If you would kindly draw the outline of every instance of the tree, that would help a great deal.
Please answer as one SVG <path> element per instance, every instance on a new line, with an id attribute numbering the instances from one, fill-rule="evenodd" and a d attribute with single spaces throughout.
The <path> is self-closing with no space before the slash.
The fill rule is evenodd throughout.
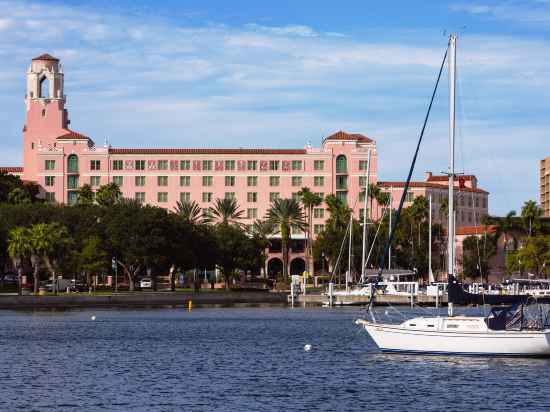
<path id="1" fill-rule="evenodd" d="M 39 188 L 36 184 L 28 182 L 24 182 L 17 176 L 9 174 L 5 172 L 1 171 L 0 174 L 0 203 L 9 201 L 8 199 L 9 195 L 12 191 L 16 189 L 20 189 L 24 191 L 28 196 L 31 202 L 37 201 L 37 196 L 39 193 Z M 19 194 L 16 196 L 20 196 Z"/>
<path id="2" fill-rule="evenodd" d="M 31 202 L 31 197 L 27 191 L 20 187 L 17 187 L 10 191 L 8 195 L 8 201 L 9 203 L 18 205 L 23 204 L 30 204 Z"/>
<path id="3" fill-rule="evenodd" d="M 267 212 L 267 219 L 273 226 L 278 234 L 280 232 L 281 237 L 283 260 L 283 275 L 285 283 L 288 279 L 288 265 L 289 255 L 288 246 L 291 236 L 291 229 L 296 228 L 304 231 L 306 227 L 306 223 L 304 219 L 304 215 L 299 203 L 294 199 L 275 199 L 272 203 L 270 208 Z"/>
<path id="4" fill-rule="evenodd" d="M 312 259 L 313 253 L 312 244 L 313 208 L 321 204 L 322 202 L 322 198 L 314 193 L 307 187 L 303 187 L 299 193 L 301 200 L 305 213 L 305 217 L 307 220 L 306 245 L 306 254 L 307 270 L 309 274 L 313 273 Z"/>
<path id="5" fill-rule="evenodd" d="M 534 230 L 540 230 L 540 219 L 543 214 L 543 210 L 539 207 L 535 201 L 530 200 L 525 202 L 522 208 L 521 213 L 525 227 L 528 232 L 528 236 L 531 237 Z"/>
<path id="6" fill-rule="evenodd" d="M 177 215 L 181 217 L 186 224 L 192 225 L 196 225 L 202 223 L 203 219 L 202 211 L 199 205 L 194 201 L 186 201 L 180 202 L 178 201 L 176 205 L 175 211 Z"/>
<path id="7" fill-rule="evenodd" d="M 94 200 L 94 193 L 90 185 L 88 184 L 83 184 L 85 185 L 81 186 L 77 193 L 77 204 L 82 205 L 89 205 L 93 204 Z"/>
<path id="8" fill-rule="evenodd" d="M 249 263 L 245 261 L 250 258 L 251 253 L 259 255 L 258 250 L 251 251 L 250 243 L 251 241 L 239 227 L 235 225 L 224 224 L 220 224 L 215 227 L 214 232 L 216 237 L 217 249 L 218 253 L 217 260 L 217 264 L 224 278 L 226 288 L 228 289 L 237 269 L 244 269 Z"/>
<path id="9" fill-rule="evenodd" d="M 508 254 L 506 258 L 506 263 L 507 271 L 510 273 L 514 271 L 521 271 L 526 270 L 534 274 L 538 278 L 542 277 L 547 278 L 550 268 L 550 236 L 537 235 L 528 238 L 524 246 L 516 251 Z"/>
<path id="10" fill-rule="evenodd" d="M 496 249 L 497 237 L 493 235 L 489 235 L 484 233 L 483 237 L 473 236 L 469 236 L 464 239 L 462 245 L 462 264 L 463 276 L 472 279 L 480 278 L 481 282 L 487 281 L 490 272 L 489 259 L 496 254 Z"/>
<path id="11" fill-rule="evenodd" d="M 24 227 L 15 227 L 9 232 L 8 245 L 8 253 L 13 262 L 14 267 L 17 269 L 18 274 L 19 294 L 21 294 L 22 273 L 23 267 L 23 260 L 31 256 L 31 248 L 29 230 Z"/>
<path id="12" fill-rule="evenodd" d="M 510 250 L 509 240 L 508 236 L 514 227 L 514 218 L 516 215 L 516 211 L 512 210 L 512 211 L 508 212 L 506 216 L 503 218 L 498 219 L 497 224 L 497 230 L 499 234 L 503 234 L 504 240 L 504 252 L 506 253 Z"/>
<path id="13" fill-rule="evenodd" d="M 242 219 L 244 211 L 240 210 L 236 198 L 225 198 L 223 199 L 216 199 L 214 206 L 210 208 L 210 213 L 211 217 L 207 221 L 214 223 L 220 223 L 225 225 L 230 224 L 240 225 L 240 219 Z"/>
<path id="14" fill-rule="evenodd" d="M 86 238 L 82 243 L 82 247 L 77 256 L 78 267 L 79 271 L 83 272 L 86 277 L 86 282 L 89 286 L 91 283 L 91 275 L 107 271 L 110 264 L 110 259 L 108 254 L 104 247 L 104 243 L 100 237 L 96 236 Z"/>
<path id="15" fill-rule="evenodd" d="M 115 205 L 121 199 L 122 195 L 119 187 L 116 183 L 112 182 L 105 185 L 100 186 L 96 193 L 95 199 L 98 204 L 102 206 L 106 206 L 109 207 Z"/>

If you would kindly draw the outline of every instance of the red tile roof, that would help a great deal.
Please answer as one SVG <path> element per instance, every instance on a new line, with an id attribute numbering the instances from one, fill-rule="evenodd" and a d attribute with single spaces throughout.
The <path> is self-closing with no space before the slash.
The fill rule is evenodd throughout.
<path id="1" fill-rule="evenodd" d="M 38 60 L 51 61 L 59 61 L 59 59 L 54 57 L 47 53 L 45 53 L 41 55 L 32 59 L 34 61 Z"/>
<path id="2" fill-rule="evenodd" d="M 230 149 L 208 148 L 110 148 L 109 152 L 112 154 L 164 154 L 168 155 L 175 154 L 247 154 L 251 155 L 256 154 L 272 154 L 277 155 L 281 154 L 285 155 L 296 154 L 305 154 L 308 152 L 304 149 L 272 149 L 250 148 Z"/>
<path id="3" fill-rule="evenodd" d="M 0 167 L 0 172 L 11 173 L 22 173 L 23 171 L 23 167 L 11 167 L 7 166 L 9 167 Z"/>
<path id="4" fill-rule="evenodd" d="M 428 183 L 429 182 L 448 182 L 449 177 L 445 175 L 432 175 L 427 178 Z M 455 176 L 454 180 L 458 182 L 461 178 L 465 181 L 472 180 L 476 177 L 473 175 L 458 175 L 460 176 Z"/>
<path id="5" fill-rule="evenodd" d="M 339 131 L 325 138 L 324 140 L 351 140 L 363 142 L 368 143 L 373 142 L 373 140 L 363 135 L 359 134 L 350 134 L 343 131 Z"/>
<path id="6" fill-rule="evenodd" d="M 464 236 L 479 235 L 487 233 L 490 234 L 495 233 L 497 230 L 496 226 L 490 225 L 488 226 L 467 226 L 457 227 L 455 233 L 460 236 L 460 235 Z"/>
<path id="7" fill-rule="evenodd" d="M 410 182 L 409 187 L 415 188 L 446 188 L 447 186 L 446 184 L 442 184 L 425 182 Z M 407 182 L 398 182 L 382 181 L 378 181 L 377 184 L 382 187 L 404 187 Z M 475 189 L 467 187 L 461 188 L 455 187 L 455 190 L 461 192 L 468 192 L 483 193 L 488 194 L 488 192 L 482 189 L 477 188 Z"/>
<path id="8" fill-rule="evenodd" d="M 63 135 L 57 137 L 57 139 L 62 139 L 73 140 L 84 139 L 88 140 L 90 139 L 89 137 L 77 132 L 73 131 L 69 129 L 66 129 L 67 133 Z"/>

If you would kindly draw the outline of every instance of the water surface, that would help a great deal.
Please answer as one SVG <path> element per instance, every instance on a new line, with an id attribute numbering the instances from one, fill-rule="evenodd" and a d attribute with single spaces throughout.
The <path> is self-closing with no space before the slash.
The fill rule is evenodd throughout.
<path id="1" fill-rule="evenodd" d="M 258 411 L 334 411 L 385 410 L 406 411 L 477 410 L 509 411 L 550 409 L 550 361 L 537 359 L 513 359 L 387 355 L 379 353 L 367 334 L 354 325 L 353 320 L 362 315 L 360 309 L 342 307 L 337 309 L 264 307 L 236 308 L 196 308 L 191 313 L 184 309 L 104 310 L 17 312 L 0 311 L 0 409 L 7 411 Z M 311 352 L 304 352 L 305 343 L 314 346 Z"/>

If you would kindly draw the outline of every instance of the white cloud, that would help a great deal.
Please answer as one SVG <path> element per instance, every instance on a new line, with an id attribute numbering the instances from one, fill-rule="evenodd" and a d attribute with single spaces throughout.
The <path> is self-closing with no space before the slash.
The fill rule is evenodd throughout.
<path id="1" fill-rule="evenodd" d="M 544 25 L 550 21 L 550 2 L 545 0 L 539 0 L 532 2 L 528 2 L 510 0 L 504 1 L 494 2 L 490 4 L 476 4 L 468 3 L 452 5 L 451 10 L 458 12 L 462 12 L 477 15 L 485 15 L 493 19 L 509 21 L 526 24 L 531 24 Z"/>

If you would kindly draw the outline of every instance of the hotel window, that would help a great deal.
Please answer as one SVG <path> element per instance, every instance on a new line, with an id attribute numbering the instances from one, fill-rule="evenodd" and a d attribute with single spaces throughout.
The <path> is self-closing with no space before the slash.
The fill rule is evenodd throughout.
<path id="1" fill-rule="evenodd" d="M 315 224 L 314 227 L 314 234 L 318 234 L 324 231 L 324 225 L 322 224 Z"/>
<path id="2" fill-rule="evenodd" d="M 168 186 L 168 176 L 157 176 L 157 185 L 160 186 Z"/>
<path id="3" fill-rule="evenodd" d="M 181 160 L 180 163 L 180 170 L 190 170 L 191 166 L 191 161 L 189 160 Z"/>
<path id="4" fill-rule="evenodd" d="M 145 170 L 145 160 L 135 160 L 135 170 Z"/>
<path id="5" fill-rule="evenodd" d="M 347 188 L 347 175 L 342 175 L 340 176 L 336 176 L 336 189 L 339 190 L 346 190 Z"/>
<path id="6" fill-rule="evenodd" d="M 336 194 L 336 198 L 345 204 L 347 204 L 347 192 L 341 191 L 337 191 Z"/>
<path id="7" fill-rule="evenodd" d="M 470 196 L 468 199 L 468 207 L 472 207 L 472 200 Z"/>
<path id="8" fill-rule="evenodd" d="M 55 196 L 55 192 L 46 192 L 45 195 L 46 196 L 45 198 L 47 202 L 54 202 L 56 201 Z"/>
<path id="9" fill-rule="evenodd" d="M 299 202 L 301 200 L 301 196 L 299 192 L 293 192 L 292 195 L 292 199 Z"/>
<path id="10" fill-rule="evenodd" d="M 347 161 L 345 156 L 343 155 L 339 155 L 336 159 L 336 173 L 347 173 Z"/>
<path id="11" fill-rule="evenodd" d="M 269 197 L 270 202 L 272 202 L 277 199 L 278 199 L 280 194 L 277 192 L 270 192 Z"/>
<path id="12" fill-rule="evenodd" d="M 158 160 L 157 163 L 157 169 L 160 170 L 168 170 L 168 160 Z"/>
<path id="13" fill-rule="evenodd" d="M 191 177 L 189 176 L 180 176 L 180 186 L 190 186 Z"/>
<path id="14" fill-rule="evenodd" d="M 292 179 L 292 186 L 301 186 L 302 184 L 302 177 L 300 176 L 293 176 Z"/>
<path id="15" fill-rule="evenodd" d="M 90 179 L 90 184 L 92 187 L 96 187 L 100 186 L 100 176 L 91 176 Z"/>
<path id="16" fill-rule="evenodd" d="M 213 177 L 211 176 L 202 176 L 202 185 L 205 186 L 212 186 L 213 182 Z"/>
<path id="17" fill-rule="evenodd" d="M 225 163 L 225 170 L 235 170 L 235 161 L 233 160 L 226 160 Z"/>
<path id="18" fill-rule="evenodd" d="M 368 170 L 368 160 L 360 160 L 359 163 L 359 170 L 363 170 L 364 171 Z"/>
<path id="19" fill-rule="evenodd" d="M 90 163 L 90 170 L 100 170 L 101 168 L 101 164 L 100 160 L 91 160 Z"/>
<path id="20" fill-rule="evenodd" d="M 146 178 L 145 176 L 136 176 L 135 179 L 135 186 L 140 186 L 138 187 L 145 186 Z"/>
<path id="21" fill-rule="evenodd" d="M 410 192 L 407 192 L 405 199 L 406 202 L 413 202 L 414 200 L 414 193 L 413 193 L 409 191 Z"/>
<path id="22" fill-rule="evenodd" d="M 211 202 L 212 200 L 213 194 L 210 192 L 203 192 L 202 195 L 202 201 L 205 202 Z"/>
<path id="23" fill-rule="evenodd" d="M 366 192 L 363 188 L 359 194 L 359 200 L 360 202 L 364 202 L 366 193 Z"/>
<path id="24" fill-rule="evenodd" d="M 482 206 L 483 208 L 487 208 L 487 199 L 484 197 L 482 200 Z"/>
<path id="25" fill-rule="evenodd" d="M 135 195 L 135 200 L 141 203 L 144 203 L 145 201 L 145 192 L 136 192 Z"/>
<path id="26" fill-rule="evenodd" d="M 112 181 L 119 187 L 121 187 L 123 184 L 123 176 L 113 176 Z"/>
<path id="27" fill-rule="evenodd" d="M 477 196 L 475 199 L 475 206 L 476 208 L 479 207 L 479 199 Z"/>
<path id="28" fill-rule="evenodd" d="M 211 160 L 203 160 L 202 163 L 202 170 L 207 171 L 211 171 L 213 168 L 213 161 Z"/>
<path id="29" fill-rule="evenodd" d="M 279 169 L 279 161 L 272 160 L 270 161 L 269 162 L 269 170 L 270 170 L 274 171 Z"/>
<path id="30" fill-rule="evenodd" d="M 235 186 L 235 176 L 225 176 L 225 186 Z"/>
<path id="31" fill-rule="evenodd" d="M 247 195 L 247 201 L 251 203 L 253 203 L 257 202 L 257 193 L 255 192 L 248 192 Z"/>
<path id="32" fill-rule="evenodd" d="M 364 189 L 367 183 L 367 177 L 365 176 L 359 176 L 359 187 Z"/>
<path id="33" fill-rule="evenodd" d="M 324 186 L 324 177 L 322 176 L 315 176 L 314 179 L 314 186 Z"/>
<path id="34" fill-rule="evenodd" d="M 247 169 L 250 170 L 257 170 L 257 161 L 254 160 L 250 161 L 251 160 L 247 161 Z"/>
<path id="35" fill-rule="evenodd" d="M 180 195 L 180 202 L 189 202 L 191 198 L 191 193 L 189 192 L 181 192 Z"/>
<path id="36" fill-rule="evenodd" d="M 314 163 L 314 170 L 324 170 L 324 160 L 315 160 Z"/>
<path id="37" fill-rule="evenodd" d="M 158 192 L 157 195 L 157 201 L 160 203 L 164 203 L 168 201 L 168 193 L 166 192 Z"/>
<path id="38" fill-rule="evenodd" d="M 54 186 L 55 184 L 55 176 L 45 176 L 45 186 Z"/>
<path id="39" fill-rule="evenodd" d="M 324 209 L 322 208 L 314 208 L 313 213 L 314 214 L 314 218 L 324 218 Z"/>
<path id="40" fill-rule="evenodd" d="M 302 161 L 300 160 L 293 160 L 292 163 L 292 170 L 302 170 Z"/>
<path id="41" fill-rule="evenodd" d="M 280 181 L 280 177 L 278 176 L 270 176 L 269 182 L 270 184 L 270 186 L 279 186 Z"/>
<path id="42" fill-rule="evenodd" d="M 225 192 L 224 195 L 225 199 L 235 199 L 235 192 Z"/>
<path id="43" fill-rule="evenodd" d="M 55 160 L 45 160 L 45 170 L 54 170 L 55 168 Z"/>
<path id="44" fill-rule="evenodd" d="M 247 186 L 257 186 L 257 182 L 258 180 L 257 176 L 248 176 L 247 179 Z"/>
<path id="45" fill-rule="evenodd" d="M 255 208 L 248 208 L 247 211 L 247 219 L 256 219 L 257 217 L 257 209 Z"/>
<path id="46" fill-rule="evenodd" d="M 121 160 L 113 160 L 112 162 L 112 166 L 113 170 L 123 170 L 123 161 Z"/>
<path id="47" fill-rule="evenodd" d="M 472 223 L 472 212 L 468 212 L 468 223 Z"/>
<path id="48" fill-rule="evenodd" d="M 78 173 L 78 159 L 77 155 L 73 154 L 72 154 L 68 156 L 67 163 L 67 169 L 68 173 Z"/>
<path id="49" fill-rule="evenodd" d="M 71 175 L 67 176 L 67 183 L 68 189 L 77 189 L 78 187 L 78 176 L 76 175 Z"/>
<path id="50" fill-rule="evenodd" d="M 324 199 L 324 193 L 322 192 L 315 192 L 315 195 L 319 197 L 321 200 Z"/>

